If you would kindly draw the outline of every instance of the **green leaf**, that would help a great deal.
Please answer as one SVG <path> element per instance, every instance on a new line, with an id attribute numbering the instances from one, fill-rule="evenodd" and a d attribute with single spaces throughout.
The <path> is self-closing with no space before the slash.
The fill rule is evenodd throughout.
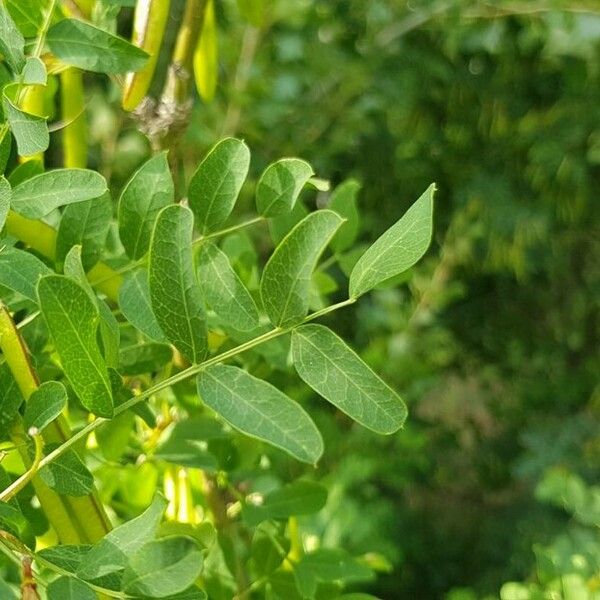
<path id="1" fill-rule="evenodd" d="M 264 0 L 237 0 L 237 4 L 242 17 L 255 27 L 259 27 L 263 24 L 264 16 Z"/>
<path id="2" fill-rule="evenodd" d="M 3 134 L 1 134 L 0 141 L 0 174 L 4 174 L 7 166 L 8 161 L 10 157 L 12 146 L 12 137 L 9 130 L 5 129 Z"/>
<path id="3" fill-rule="evenodd" d="M 167 159 L 167 153 L 163 152 L 148 160 L 131 178 L 123 189 L 119 200 L 118 217 L 120 238 L 129 257 L 135 260 L 139 259 L 145 255 L 149 247 L 153 228 L 159 211 L 173 202 L 174 198 L 174 186 Z"/>
<path id="4" fill-rule="evenodd" d="M 8 176 L 8 180 L 13 188 L 25 181 L 44 172 L 44 165 L 40 159 L 30 159 L 20 164 L 13 169 Z"/>
<path id="5" fill-rule="evenodd" d="M 41 384 L 39 388 L 34 391 L 29 398 L 25 406 L 24 422 L 27 428 L 34 427 L 41 431 L 43 429 L 59 415 L 67 403 L 67 391 L 62 383 L 55 381 L 49 381 Z"/>
<path id="6" fill-rule="evenodd" d="M 5 86 L 2 96 L 2 102 L 7 121 L 14 136 L 17 144 L 17 151 L 20 156 L 29 156 L 46 151 L 49 145 L 49 133 L 46 118 L 28 113 L 20 109 L 10 96 L 15 93 L 19 88 L 18 83 Z"/>
<path id="7" fill-rule="evenodd" d="M 0 248 L 0 285 L 8 288 L 20 294 L 36 303 L 38 302 L 37 289 L 37 283 L 41 277 L 51 274 L 52 272 L 47 266 L 32 254 L 26 251 L 11 247 Z"/>
<path id="8" fill-rule="evenodd" d="M 112 216 L 112 201 L 108 192 L 99 197 L 66 206 L 61 218 L 57 234 L 56 249 L 56 258 L 58 265 L 62 264 L 67 253 L 74 245 L 81 245 L 81 258 L 84 269 L 89 270 L 98 260 L 103 249 L 109 229 Z"/>
<path id="9" fill-rule="evenodd" d="M 319 483 L 308 481 L 296 481 L 266 495 L 260 504 L 245 504 L 243 510 L 244 519 L 252 526 L 269 519 L 284 519 L 292 516 L 312 514 L 319 511 L 325 506 L 327 499 L 327 489 Z"/>
<path id="10" fill-rule="evenodd" d="M 304 597 L 313 598 L 317 588 L 318 582 L 340 582 L 345 584 L 353 582 L 369 580 L 373 577 L 372 571 L 367 567 L 340 549 L 330 549 L 322 548 L 303 556 L 301 561 L 297 564 L 294 572 L 299 590 Z"/>
<path id="11" fill-rule="evenodd" d="M 84 496 L 90 493 L 93 487 L 94 479 L 92 475 L 85 465 L 76 453 L 72 450 L 68 450 L 50 463 L 39 471 L 39 475 L 50 488 L 61 494 L 72 496 Z M 48 453 L 59 445 L 58 444 L 46 445 L 45 449 Z"/>
<path id="12" fill-rule="evenodd" d="M 273 217 L 288 213 L 292 210 L 303 187 L 314 174 L 311 165 L 305 161 L 297 158 L 284 158 L 273 163 L 266 168 L 258 181 L 256 191 L 256 204 L 259 213 L 266 217 Z"/>
<path id="13" fill-rule="evenodd" d="M 429 246 L 432 237 L 433 217 L 433 197 L 436 184 L 432 184 L 408 210 L 402 218 L 390 228 L 371 246 L 367 250 L 355 265 L 350 277 L 349 288 L 350 297 L 356 298 L 388 279 L 405 271 L 414 265 L 425 253 Z"/>
<path id="14" fill-rule="evenodd" d="M 198 278 L 201 291 L 207 303 L 223 321 L 240 331 L 253 330 L 259 326 L 259 314 L 254 300 L 232 267 L 226 254 L 213 244 L 209 243 L 204 243 L 201 248 L 198 260 Z"/>
<path id="15" fill-rule="evenodd" d="M 310 213 L 302 201 L 297 201 L 291 212 L 271 219 L 268 222 L 271 239 L 275 245 L 279 244 L 292 229 Z"/>
<path id="16" fill-rule="evenodd" d="M 91 71 L 112 74 L 136 71 L 143 67 L 148 57 L 144 51 L 121 38 L 106 32 L 86 22 L 74 19 L 63 19 L 51 27 L 46 36 L 46 42 L 52 53 L 63 62 L 87 71 Z"/>
<path id="17" fill-rule="evenodd" d="M 5 361 L 0 364 L 0 426 L 7 426 L 14 418 L 17 414 L 21 405 L 25 401 L 8 365 Z M 2 271 L 0 264 L 0 274 Z"/>
<path id="18" fill-rule="evenodd" d="M 6 6 L 16 25 L 25 37 L 35 37 L 43 23 L 45 10 L 47 9 L 47 2 L 36 0 L 6 0 Z"/>
<path id="19" fill-rule="evenodd" d="M 125 376 L 129 376 L 155 372 L 159 370 L 172 360 L 173 354 L 171 347 L 167 344 L 155 343 L 145 343 L 125 347 L 120 349 L 119 354 L 119 372 Z"/>
<path id="20" fill-rule="evenodd" d="M 21 73 L 25 63 L 24 48 L 24 40 L 23 36 L 17 27 L 3 3 L 0 3 L 0 51 L 15 75 Z"/>
<path id="21" fill-rule="evenodd" d="M 57 567 L 60 569 L 69 573 L 75 573 L 83 561 L 85 557 L 91 549 L 91 545 L 58 545 L 41 549 L 36 553 L 36 557 Z"/>
<path id="22" fill-rule="evenodd" d="M 172 536 L 151 541 L 144 545 L 131 557 L 125 569 L 123 577 L 123 590 L 127 593 L 153 598 L 162 598 L 185 591 L 199 576 L 202 569 L 203 558 L 202 553 L 193 539 L 181 536 Z"/>
<path id="23" fill-rule="evenodd" d="M 361 358 L 345 344 L 345 342 L 329 329 L 321 325 L 310 324 L 298 327 L 292 333 L 292 353 L 294 366 L 302 379 L 313 389 L 342 411 L 364 426 L 378 433 L 387 434 L 393 433 L 403 425 L 407 415 L 407 409 L 401 398 L 363 362 Z"/>
<path id="24" fill-rule="evenodd" d="M 248 172 L 250 160 L 250 151 L 243 141 L 233 138 L 225 138 L 217 143 L 209 152 L 200 164 L 190 182 L 188 193 L 188 203 L 194 214 L 196 228 L 203 234 L 213 230 L 226 221 L 233 209 L 240 191 Z"/>
<path id="25" fill-rule="evenodd" d="M 288 539 L 281 535 L 280 528 L 275 523 L 265 522 L 260 525 L 256 530 L 252 540 L 251 550 L 252 562 L 256 577 L 259 578 L 270 575 L 281 565 L 284 559 L 289 554 L 290 544 Z"/>
<path id="26" fill-rule="evenodd" d="M 127 276 L 126 276 L 119 291 L 119 304 L 121 311 L 127 320 L 149 338 L 158 342 L 167 342 L 168 340 L 160 327 L 151 307 L 147 272 L 144 270 L 139 270 Z"/>
<path id="27" fill-rule="evenodd" d="M 207 335 L 203 302 L 194 271 L 192 252 L 193 215 L 189 209 L 180 205 L 172 205 L 160 210 L 153 233 L 149 257 L 149 286 L 152 310 L 160 327 L 171 343 L 189 360 L 194 363 L 199 363 L 205 358 L 207 351 Z"/>
<path id="28" fill-rule="evenodd" d="M 334 212 L 327 210 L 320 210 L 309 215 L 296 225 L 277 247 L 266 265 L 262 276 L 260 290 L 264 307 L 272 323 L 278 327 L 286 327 L 301 322 L 308 313 L 311 275 L 319 258 L 332 237 L 343 222 L 342 218 Z"/>
<path id="29" fill-rule="evenodd" d="M 159 524 L 167 504 L 166 500 L 161 495 L 156 494 L 150 506 L 139 516 L 124 523 L 107 534 L 91 548 L 76 571 L 77 576 L 85 580 L 92 581 L 110 574 L 122 572 L 127 564 L 129 557 L 154 538 Z"/>
<path id="30" fill-rule="evenodd" d="M 49 275 L 40 280 L 38 286 L 39 304 L 62 364 L 63 370 L 75 393 L 86 408 L 97 415 L 109 418 L 113 415 L 113 403 L 109 378 L 107 369 L 96 342 L 96 335 L 99 319 L 99 311 L 84 289 L 74 281 L 65 276 Z"/>
<path id="31" fill-rule="evenodd" d="M 202 372 L 198 377 L 198 390 L 203 401 L 235 428 L 245 434 L 267 442 L 285 451 L 298 460 L 312 464 L 317 462 L 323 451 L 323 443 L 320 433 L 311 419 L 302 407 L 270 384 L 252 376 L 242 369 L 223 365 L 216 365 Z"/>
<path id="32" fill-rule="evenodd" d="M 47 83 L 47 73 L 45 65 L 41 59 L 37 57 L 28 57 L 22 73 L 22 80 L 24 84 L 31 85 L 40 85 L 45 86 Z"/>
<path id="33" fill-rule="evenodd" d="M 56 169 L 35 176 L 24 181 L 13 188 L 13 195 L 11 203 L 13 210 L 31 219 L 39 219 L 47 215 L 55 209 L 61 206 L 98 198 L 107 191 L 106 181 L 99 173 L 85 169 Z"/>
<path id="34" fill-rule="evenodd" d="M 95 592 L 90 587 L 80 580 L 69 576 L 62 576 L 48 584 L 47 595 L 48 600 L 96 600 L 97 596 Z"/>
<path id="35" fill-rule="evenodd" d="M 99 311 L 100 317 L 100 322 L 99 326 L 103 352 L 107 365 L 116 367 L 118 363 L 118 356 L 120 341 L 120 331 L 119 324 L 106 302 L 98 298 L 87 279 L 83 266 L 81 254 L 82 249 L 80 245 L 75 245 L 70 249 L 65 258 L 63 270 L 64 274 L 76 281 L 86 292 Z"/>
<path id="36" fill-rule="evenodd" d="M 349 179 L 337 186 L 331 196 L 329 203 L 329 207 L 341 216 L 346 219 L 346 221 L 333 239 L 331 245 L 336 253 L 342 252 L 352 246 L 356 239 L 359 231 L 360 223 L 360 219 L 356 202 L 356 198 L 361 188 L 360 183 L 353 179 Z"/>

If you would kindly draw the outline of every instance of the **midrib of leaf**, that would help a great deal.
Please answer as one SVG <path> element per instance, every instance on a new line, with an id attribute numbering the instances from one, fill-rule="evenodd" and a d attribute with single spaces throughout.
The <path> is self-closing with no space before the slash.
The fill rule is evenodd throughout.
<path id="1" fill-rule="evenodd" d="M 75 38 L 66 38 L 68 39 L 52 37 L 52 43 L 66 43 L 73 46 L 77 45 L 88 48 L 90 47 L 95 48 L 99 47 L 98 45 L 91 42 L 89 40 L 85 42 L 79 40 Z M 126 57 L 130 55 L 126 50 L 120 49 L 112 44 L 109 46 L 103 45 L 99 46 L 102 50 L 110 50 L 111 54 L 115 54 Z M 109 39 L 113 40 L 116 36 L 112 36 L 110 33 L 111 37 Z M 78 33 L 81 33 L 81 30 L 78 30 Z"/>
<path id="2" fill-rule="evenodd" d="M 265 185 L 268 189 L 273 191 L 276 195 L 269 205 L 263 210 L 263 214 L 266 214 L 279 199 L 289 190 L 294 188 L 296 183 L 295 180 L 287 186 L 279 193 L 275 188 L 270 185 Z"/>
<path id="3" fill-rule="evenodd" d="M 191 319 L 191 314 L 189 310 L 187 292 L 189 288 L 185 285 L 184 276 L 184 271 L 185 257 L 184 253 L 186 249 L 182 247 L 178 247 L 178 252 L 180 261 L 179 276 L 180 289 L 182 293 L 182 299 L 185 312 L 185 319 L 188 330 L 190 341 L 191 339 L 194 361 L 195 359 L 197 350 L 196 345 L 196 340 L 193 331 Z M 192 269 L 192 275 L 195 279 L 195 276 Z"/>
<path id="4" fill-rule="evenodd" d="M 290 438 L 288 433 L 280 427 L 277 423 L 273 421 L 266 415 L 260 411 L 241 396 L 233 389 L 229 387 L 218 379 L 211 375 L 209 371 L 208 371 L 203 374 L 203 376 L 208 376 L 219 385 L 226 390 L 239 400 L 253 412 L 266 422 L 270 423 L 279 431 L 281 431 L 284 437 L 288 442 L 292 442 L 294 446 L 299 446 L 306 452 L 310 452 L 310 449 L 303 444 L 294 440 L 293 438 Z M 253 437 L 257 436 L 254 434 L 247 434 Z"/>
<path id="5" fill-rule="evenodd" d="M 136 228 L 135 242 L 133 250 L 133 255 L 136 256 L 138 255 L 138 247 L 141 239 L 142 229 L 142 225 L 146 220 L 150 211 L 150 203 L 145 203 L 143 206 L 143 219 L 140 220 L 140 226 Z M 159 179 L 160 181 L 160 176 L 152 176 L 154 180 Z M 124 191 L 126 194 L 129 186 L 128 187 Z M 157 187 L 155 183 L 153 187 Z"/>
<path id="6" fill-rule="evenodd" d="M 308 338 L 297 331 L 294 333 L 300 336 L 314 348 L 317 353 L 325 358 L 326 362 L 332 365 L 335 370 L 343 375 L 345 380 L 352 384 L 355 388 L 366 395 L 369 399 L 372 405 L 386 414 L 391 420 L 395 420 L 394 415 L 381 405 L 376 402 L 368 391 L 367 391 L 352 379 L 343 371 L 338 367 L 334 361 Z M 365 363 L 363 363 L 368 370 L 378 379 L 382 382 L 382 384 L 393 392 L 385 382 L 379 378 L 373 370 Z M 357 359 L 363 362 L 352 349 L 348 348 L 351 353 L 355 355 Z"/>

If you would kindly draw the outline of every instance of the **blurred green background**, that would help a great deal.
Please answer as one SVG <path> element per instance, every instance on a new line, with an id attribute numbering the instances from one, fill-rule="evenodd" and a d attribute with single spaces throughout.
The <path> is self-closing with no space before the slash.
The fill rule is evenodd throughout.
<path id="1" fill-rule="evenodd" d="M 253 151 L 251 174 L 255 179 L 267 163 L 286 154 L 310 160 L 319 176 L 336 184 L 351 176 L 363 184 L 359 199 L 363 241 L 370 241 L 396 220 L 433 180 L 437 185 L 434 243 L 426 257 L 397 287 L 379 290 L 331 322 L 403 396 L 411 409 L 406 428 L 392 437 L 377 437 L 335 414 L 283 373 L 281 384 L 314 405 L 328 447 L 318 473 L 329 486 L 331 500 L 318 521 L 309 524 L 326 544 L 340 544 L 353 553 L 377 552 L 384 572 L 368 590 L 380 598 L 471 600 L 476 598 L 585 600 L 600 597 L 600 357 L 598 344 L 600 263 L 600 3 L 553 1 L 478 2 L 470 0 L 266 0 L 262 26 L 245 25 L 233 0 L 218 2 L 220 80 L 216 98 L 208 106 L 198 100 L 178 154 L 187 177 L 212 143 L 225 134 L 244 138 Z M 151 151 L 133 121 L 114 110 L 115 98 L 103 92 L 94 95 L 91 114 L 97 165 L 118 188 Z M 305 193 L 305 203 L 323 205 L 327 193 Z M 244 191 L 251 212 L 252 186 Z"/>

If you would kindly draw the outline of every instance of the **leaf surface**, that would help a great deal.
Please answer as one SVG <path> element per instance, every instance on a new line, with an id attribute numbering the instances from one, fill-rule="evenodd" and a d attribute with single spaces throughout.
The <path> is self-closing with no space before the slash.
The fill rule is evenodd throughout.
<path id="1" fill-rule="evenodd" d="M 368 248 L 355 265 L 350 276 L 349 289 L 350 297 L 356 298 L 388 279 L 405 271 L 414 265 L 425 253 L 429 246 L 432 237 L 433 217 L 433 197 L 436 185 L 432 184 L 408 210 L 401 219 L 390 228 L 372 245 Z"/>
<path id="2" fill-rule="evenodd" d="M 320 434 L 312 420 L 302 407 L 270 384 L 249 374 L 245 371 L 236 367 L 221 365 L 216 365 L 202 372 L 198 377 L 198 390 L 203 401 L 231 425 L 243 433 L 264 441 L 281 449 L 300 461 L 315 465 L 323 451 L 323 442 Z"/>
<path id="3" fill-rule="evenodd" d="M 39 388 L 32 393 L 25 406 L 24 421 L 27 428 L 34 427 L 41 431 L 44 428 L 59 415 L 67 403 L 67 391 L 62 383 L 55 381 L 49 381 L 41 384 Z"/>
<path id="4" fill-rule="evenodd" d="M 86 584 L 82 581 L 74 577 L 66 576 L 62 576 L 48 584 L 47 592 L 48 600 L 96 600 L 97 596 L 95 592 Z"/>
<path id="5" fill-rule="evenodd" d="M 387 434 L 393 433 L 403 425 L 407 415 L 407 409 L 401 398 L 363 362 L 361 358 L 340 338 L 325 326 L 314 324 L 297 327 L 292 333 L 292 353 L 294 366 L 302 379 L 313 389 L 342 411 L 364 426 L 378 433 Z"/>
<path id="6" fill-rule="evenodd" d="M 12 290 L 17 292 L 36 303 L 38 302 L 37 289 L 37 283 L 41 277 L 53 273 L 43 262 L 27 251 L 11 247 L 0 248 L 0 285 L 4 286 Z"/>
<path id="7" fill-rule="evenodd" d="M 96 336 L 99 319 L 98 309 L 83 288 L 68 277 L 56 275 L 49 275 L 39 280 L 38 293 L 40 308 L 51 334 L 65 374 L 74 391 L 86 408 L 97 415 L 110 418 L 113 413 L 113 403 L 110 382 L 106 365 L 98 347 Z"/>
<path id="8" fill-rule="evenodd" d="M 311 275 L 320 256 L 332 237 L 343 222 L 340 216 L 329 210 L 319 210 L 309 215 L 296 225 L 277 247 L 266 265 L 262 276 L 260 290 L 264 307 L 272 323 L 278 327 L 286 327 L 301 322 L 308 313 Z"/>
<path id="9" fill-rule="evenodd" d="M 152 310 L 161 329 L 172 344 L 189 360 L 194 363 L 202 362 L 207 352 L 207 335 L 203 302 L 194 270 L 191 245 L 193 225 L 193 215 L 189 209 L 180 205 L 173 205 L 162 209 L 158 216 L 152 237 L 149 259 L 148 280 Z"/>

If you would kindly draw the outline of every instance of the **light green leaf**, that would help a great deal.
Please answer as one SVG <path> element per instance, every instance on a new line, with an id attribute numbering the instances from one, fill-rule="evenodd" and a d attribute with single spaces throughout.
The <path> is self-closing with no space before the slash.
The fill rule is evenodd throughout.
<path id="1" fill-rule="evenodd" d="M 148 250 L 153 228 L 159 211 L 174 201 L 174 186 L 167 159 L 167 153 L 163 152 L 148 160 L 131 178 L 123 189 L 119 200 L 118 217 L 120 238 L 129 257 L 136 260 L 145 255 Z"/>
<path id="2" fill-rule="evenodd" d="M 107 369 L 96 342 L 96 334 L 100 316 L 97 308 L 84 289 L 74 281 L 67 277 L 55 275 L 49 275 L 40 280 L 37 288 L 40 307 L 60 358 L 63 370 L 75 393 L 86 408 L 97 415 L 110 418 L 113 413 L 113 403 L 109 378 Z"/>
<path id="3" fill-rule="evenodd" d="M 62 576 L 49 583 L 47 590 L 47 596 L 48 600 L 96 600 L 97 596 L 95 592 L 90 587 L 80 580 L 69 576 Z"/>
<path id="4" fill-rule="evenodd" d="M 49 145 L 49 133 L 46 118 L 36 115 L 30 114 L 20 109 L 11 97 L 19 88 L 18 83 L 5 86 L 2 96 L 2 101 L 5 114 L 8 123 L 17 143 L 17 151 L 20 156 L 28 156 L 45 151 Z"/>
<path id="5" fill-rule="evenodd" d="M 327 210 L 321 210 L 310 214 L 294 227 L 277 247 L 266 265 L 262 276 L 260 290 L 264 307 L 272 323 L 279 327 L 286 327 L 301 322 L 308 313 L 311 275 L 319 258 L 332 237 L 343 222 L 342 218 L 334 212 Z"/>
<path id="6" fill-rule="evenodd" d="M 154 538 L 158 527 L 167 504 L 163 496 L 156 494 L 150 506 L 139 516 L 124 523 L 107 534 L 88 551 L 76 572 L 77 576 L 85 580 L 92 581 L 110 574 L 122 572 L 127 564 L 129 558 L 143 546 Z"/>
<path id="7" fill-rule="evenodd" d="M 232 267 L 226 254 L 213 244 L 209 243 L 203 243 L 198 260 L 198 278 L 201 291 L 207 303 L 223 321 L 240 331 L 246 331 L 254 329 L 259 326 L 259 314 L 254 300 Z"/>
<path id="8" fill-rule="evenodd" d="M 65 494 L 71 496 L 83 496 L 88 494 L 92 490 L 94 482 L 94 478 L 77 454 L 73 450 L 68 450 L 39 471 L 39 475 L 48 486 L 60 494 Z M 45 449 L 48 453 L 59 445 L 58 444 L 46 445 Z"/>
<path id="9" fill-rule="evenodd" d="M 345 342 L 329 329 L 321 325 L 310 324 L 298 327 L 292 333 L 292 353 L 294 366 L 302 379 L 313 389 L 345 413 L 364 426 L 378 433 L 387 434 L 393 433 L 403 425 L 407 415 L 407 409 L 401 398 L 363 362 L 361 358 L 345 344 Z"/>
<path id="10" fill-rule="evenodd" d="M 108 366 L 116 367 L 118 363 L 118 356 L 120 341 L 120 331 L 119 324 L 106 302 L 98 297 L 92 288 L 86 276 L 82 261 L 81 254 L 82 250 L 80 245 L 75 245 L 70 249 L 65 258 L 63 268 L 64 274 L 76 281 L 85 290 L 92 301 L 98 308 L 100 316 L 100 333 L 103 352 Z"/>
<path id="11" fill-rule="evenodd" d="M 425 253 L 431 241 L 433 222 L 433 197 L 436 184 L 432 184 L 408 210 L 403 217 L 390 228 L 371 246 L 357 262 L 350 276 L 349 289 L 350 297 L 356 298 L 388 279 L 405 271 L 414 265 Z"/>
<path id="12" fill-rule="evenodd" d="M 231 425 L 243 433 L 269 443 L 285 451 L 298 460 L 312 464 L 317 462 L 323 451 L 323 443 L 320 433 L 311 419 L 302 407 L 270 384 L 252 376 L 242 369 L 223 365 L 217 365 L 202 372 L 198 377 L 198 390 L 203 401 Z"/>
<path id="13" fill-rule="evenodd" d="M 303 202 L 299 199 L 294 206 L 291 212 L 270 219 L 268 223 L 271 239 L 275 245 L 279 244 L 292 229 L 309 214 L 309 211 Z"/>
<path id="14" fill-rule="evenodd" d="M 199 548 L 193 539 L 181 536 L 163 537 L 149 542 L 143 546 L 130 558 L 123 575 L 123 590 L 127 593 L 152 598 L 162 598 L 185 591 L 199 576 L 202 569 L 203 557 Z"/>
<path id="15" fill-rule="evenodd" d="M 196 228 L 203 234 L 215 229 L 227 220 L 233 209 L 240 191 L 248 172 L 250 160 L 250 151 L 243 141 L 233 138 L 225 138 L 217 143 L 209 152 L 200 164 L 190 182 L 188 193 L 188 203 L 194 214 Z"/>
<path id="16" fill-rule="evenodd" d="M 0 51 L 14 73 L 17 74 L 21 73 L 25 63 L 24 48 L 24 40 L 23 36 L 15 24 L 11 16 L 5 7 L 0 1 Z"/>
<path id="17" fill-rule="evenodd" d="M 325 506 L 327 499 L 327 489 L 322 485 L 316 482 L 299 480 L 284 486 L 266 495 L 260 504 L 255 505 L 250 503 L 244 505 L 243 511 L 244 519 L 252 527 L 262 521 L 272 519 L 283 519 L 293 516 L 312 514 L 319 511 Z"/>
<path id="18" fill-rule="evenodd" d="M 44 20 L 44 14 L 47 7 L 47 0 L 5 0 L 6 6 L 16 25 L 25 37 L 35 37 L 37 34 Z"/>
<path id="19" fill-rule="evenodd" d="M 5 177 L 0 176 L 0 231 L 3 229 L 5 222 L 7 216 L 10 208 L 10 201 L 12 194 L 11 186 Z"/>
<path id="20" fill-rule="evenodd" d="M 92 546 L 90 545 L 58 545 L 41 549 L 36 553 L 36 557 L 57 567 L 63 571 L 70 573 L 75 573 Z"/>
<path id="21" fill-rule="evenodd" d="M 55 56 L 65 63 L 85 70 L 110 74 L 115 74 L 139 70 L 145 63 L 148 57 L 144 51 L 121 38 L 106 32 L 86 22 L 74 19 L 63 19 L 51 27 L 46 37 L 47 45 Z"/>
<path id="22" fill-rule="evenodd" d="M 25 181 L 44 172 L 44 166 L 41 160 L 37 158 L 32 158 L 20 164 L 13 169 L 8 176 L 8 180 L 13 188 Z"/>
<path id="23" fill-rule="evenodd" d="M 268 166 L 259 179 L 256 190 L 256 203 L 258 211 L 262 216 L 272 217 L 288 213 L 292 210 L 303 187 L 314 174 L 311 165 L 305 161 L 297 158 L 283 158 Z"/>
<path id="24" fill-rule="evenodd" d="M 207 335 L 203 302 L 194 271 L 192 252 L 193 215 L 189 209 L 180 205 L 172 205 L 160 210 L 152 236 L 149 258 L 149 269 L 148 278 L 152 310 L 160 327 L 172 344 L 189 360 L 194 363 L 202 362 L 207 352 Z"/>
<path id="25" fill-rule="evenodd" d="M 4 286 L 22 295 L 36 303 L 38 302 L 37 289 L 37 283 L 41 277 L 53 273 L 46 265 L 32 254 L 26 251 L 11 247 L 0 248 L 0 285 Z"/>
<path id="26" fill-rule="evenodd" d="M 159 342 L 167 342 L 168 340 L 160 327 L 152 310 L 150 300 L 150 293 L 148 283 L 148 276 L 146 270 L 138 270 L 126 277 L 119 291 L 119 305 L 122 313 L 128 321 L 150 339 Z"/>
<path id="27" fill-rule="evenodd" d="M 55 169 L 29 178 L 13 188 L 13 194 L 11 205 L 15 211 L 29 218 L 36 219 L 42 218 L 58 207 L 87 200 L 98 198 L 107 191 L 106 181 L 99 173 L 85 169 Z"/>
<path id="28" fill-rule="evenodd" d="M 360 183 L 353 179 L 349 179 L 337 186 L 330 197 L 329 207 L 336 212 L 346 220 L 332 241 L 331 245 L 336 253 L 342 252 L 352 246 L 358 235 L 360 224 L 360 219 L 357 207 L 356 198 L 361 188 Z"/>
<path id="29" fill-rule="evenodd" d="M 41 431 L 43 429 L 59 415 L 67 403 L 67 391 L 62 383 L 55 381 L 49 381 L 41 384 L 39 388 L 34 391 L 29 398 L 25 406 L 24 422 L 27 428 L 34 427 Z"/>
<path id="30" fill-rule="evenodd" d="M 109 229 L 112 216 L 112 201 L 108 192 L 99 197 L 69 205 L 63 211 L 58 230 L 56 245 L 56 262 L 61 265 L 70 249 L 76 245 L 81 245 L 81 258 L 84 269 L 89 270 L 98 260 L 103 249 Z"/>
<path id="31" fill-rule="evenodd" d="M 171 347 L 167 344 L 155 343 L 145 343 L 122 348 L 119 353 L 119 372 L 125 376 L 129 376 L 155 372 L 172 360 L 173 354 Z"/>
<path id="32" fill-rule="evenodd" d="M 22 80 L 24 84 L 31 85 L 40 85 L 45 86 L 47 82 L 47 73 L 45 65 L 41 59 L 37 57 L 28 57 L 22 73 Z"/>
<path id="33" fill-rule="evenodd" d="M 264 0 L 237 0 L 238 7 L 243 18 L 255 27 L 259 27 L 262 25 L 264 18 Z"/>

